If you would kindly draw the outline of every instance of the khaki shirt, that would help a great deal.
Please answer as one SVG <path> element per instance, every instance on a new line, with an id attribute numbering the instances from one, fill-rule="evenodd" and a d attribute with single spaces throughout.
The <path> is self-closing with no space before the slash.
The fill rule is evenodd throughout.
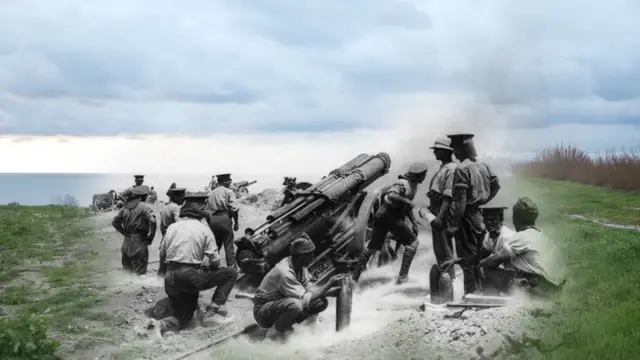
<path id="1" fill-rule="evenodd" d="M 479 162 L 474 162 L 466 158 L 464 161 L 457 165 L 454 175 L 454 190 L 466 190 L 467 198 L 467 206 L 480 206 L 486 204 L 490 195 L 491 183 L 499 181 L 496 175 L 488 164 Z"/>
<path id="2" fill-rule="evenodd" d="M 160 255 L 165 254 L 167 263 L 171 262 L 189 264 L 201 264 L 205 260 L 205 256 L 209 257 L 212 261 L 219 260 L 219 254 L 214 236 L 210 228 L 199 220 L 187 218 L 182 218 L 181 220 L 169 226 L 165 235 L 160 243 Z"/>
<path id="3" fill-rule="evenodd" d="M 392 186 L 388 188 L 387 192 L 383 200 L 388 204 L 395 207 L 404 207 L 404 204 L 396 204 L 390 199 L 389 194 L 395 194 L 409 200 L 413 200 L 417 192 L 417 184 L 411 184 L 408 180 L 404 179 L 398 179 Z"/>
<path id="4" fill-rule="evenodd" d="M 455 170 L 457 166 L 453 161 L 449 163 L 443 164 L 432 178 L 430 182 L 429 191 L 433 193 L 437 194 L 441 197 L 446 197 L 453 198 L 453 186 L 454 176 Z"/>
<path id="5" fill-rule="evenodd" d="M 311 290 L 313 285 L 310 280 L 311 278 L 307 268 L 303 268 L 299 273 L 295 272 L 293 265 L 291 261 L 291 257 L 287 257 L 281 261 L 267 273 L 256 292 L 255 298 L 260 301 L 267 302 L 287 298 L 292 298 L 302 300 L 304 310 L 308 309 L 311 298 Z"/>
<path id="6" fill-rule="evenodd" d="M 164 236 L 168 227 L 172 224 L 180 220 L 179 214 L 180 212 L 180 207 L 177 203 L 170 202 L 163 207 L 160 213 L 160 226 L 161 234 Z"/>
<path id="7" fill-rule="evenodd" d="M 541 232 L 532 228 L 518 232 L 511 236 L 505 249 L 509 252 L 510 258 L 508 265 L 517 270 L 540 275 L 556 285 L 561 283 L 564 272 L 563 260 L 561 259 L 559 250 L 554 242 Z"/>
<path id="8" fill-rule="evenodd" d="M 144 237 L 146 237 L 149 233 L 151 225 L 156 223 L 156 218 L 152 207 L 144 202 L 140 201 L 132 208 L 130 207 L 130 203 L 125 204 L 125 207 L 120 210 L 113 220 L 114 226 L 119 227 L 121 226 L 126 236 L 137 235 Z"/>
<path id="9" fill-rule="evenodd" d="M 506 249 L 507 245 L 508 246 L 510 239 L 517 233 L 503 224 L 498 235 L 495 239 L 490 237 L 488 231 L 485 235 L 483 242 L 483 248 L 487 250 L 492 252 L 492 254 L 496 254 Z"/>
<path id="10" fill-rule="evenodd" d="M 207 206 L 208 210 L 215 212 L 216 211 L 224 211 L 237 212 L 239 209 L 237 205 L 235 193 L 230 189 L 223 186 L 219 186 L 210 193 L 208 200 Z"/>

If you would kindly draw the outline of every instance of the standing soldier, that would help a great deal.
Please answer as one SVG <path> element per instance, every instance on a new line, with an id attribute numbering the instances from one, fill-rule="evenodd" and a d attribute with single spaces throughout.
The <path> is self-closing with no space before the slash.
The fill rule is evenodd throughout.
<path id="1" fill-rule="evenodd" d="M 468 134 L 447 135 L 451 140 L 451 146 L 454 150 L 454 155 L 460 162 L 455 169 L 453 194 L 454 204 L 454 219 L 448 230 L 449 234 L 453 234 L 455 238 L 457 257 L 464 258 L 475 256 L 479 250 L 486 230 L 480 206 L 485 205 L 495 197 L 500 189 L 499 181 L 489 164 L 476 161 L 477 153 L 472 139 L 474 135 Z M 479 284 L 476 267 L 463 265 L 464 289 L 465 294 L 477 292 Z"/>
<path id="2" fill-rule="evenodd" d="M 402 262 L 398 277 L 397 284 L 407 283 L 409 270 L 418 246 L 418 225 L 413 210 L 413 201 L 415 197 L 418 185 L 425 181 L 428 165 L 421 163 L 414 163 L 404 175 L 400 175 L 395 184 L 388 188 L 383 196 L 383 203 L 374 216 L 374 226 L 371 237 L 367 247 L 360 256 L 355 267 L 353 278 L 357 283 L 361 274 L 365 269 L 370 257 L 377 251 L 382 250 L 388 233 L 391 232 L 395 237 L 397 242 L 405 246 Z M 407 216 L 412 224 L 411 228 L 406 221 Z"/>
<path id="3" fill-rule="evenodd" d="M 155 204 L 157 200 L 157 195 L 156 190 L 155 192 L 153 185 L 150 190 L 150 192 L 148 198 L 148 202 L 151 204 Z"/>
<path id="4" fill-rule="evenodd" d="M 141 275 L 146 273 L 148 262 L 148 247 L 152 242 L 155 236 L 157 226 L 155 216 L 151 207 L 145 202 L 149 192 L 149 188 L 144 185 L 133 187 L 130 199 L 118 213 L 115 217 L 112 223 L 113 227 L 125 237 L 124 241 L 121 248 L 122 256 L 122 264 L 124 269 Z"/>
<path id="5" fill-rule="evenodd" d="M 185 195 L 185 203 L 180 211 L 181 220 L 169 226 L 160 250 L 161 257 L 165 257 L 167 264 L 167 274 L 165 278 L 165 290 L 171 302 L 172 315 L 159 321 L 152 320 L 149 327 L 161 333 L 167 331 L 178 331 L 184 329 L 191 321 L 198 307 L 199 292 L 215 288 L 210 304 L 206 307 L 205 318 L 216 314 L 226 317 L 228 313 L 223 309 L 238 277 L 238 271 L 233 268 L 220 266 L 220 260 L 213 233 L 201 220 L 206 216 L 204 211 L 208 194 L 196 194 Z"/>
<path id="6" fill-rule="evenodd" d="M 441 167 L 431 179 L 427 196 L 430 200 L 429 206 L 428 210 L 436 216 L 431 222 L 433 247 L 437 263 L 440 267 L 446 261 L 453 259 L 454 255 L 453 246 L 453 237 L 447 232 L 447 228 L 451 225 L 452 216 L 452 211 L 451 206 L 453 198 L 453 181 L 456 165 L 452 160 L 453 150 L 451 146 L 451 139 L 445 137 L 436 140 L 432 147 L 435 158 L 441 162 Z M 455 272 L 452 266 L 449 271 L 451 279 L 455 279 Z"/>
<path id="7" fill-rule="evenodd" d="M 174 223 L 180 220 L 179 216 L 180 212 L 180 206 L 183 204 L 186 191 L 186 188 L 173 188 L 168 191 L 169 201 L 162 209 L 160 215 L 160 230 L 163 238 L 160 243 L 160 247 L 163 248 L 164 237 L 169 226 Z M 160 262 L 158 271 L 158 275 L 163 276 L 166 272 L 166 263 L 164 258 L 160 257 Z"/>
<path id="8" fill-rule="evenodd" d="M 226 265 L 238 269 L 235 257 L 234 236 L 234 231 L 239 230 L 238 217 L 239 208 L 237 206 L 235 193 L 230 188 L 232 181 L 231 174 L 221 174 L 217 176 L 219 186 L 209 193 L 207 209 L 211 215 L 209 219 L 209 225 L 215 236 L 218 248 L 219 250 L 224 244 Z"/>
<path id="9" fill-rule="evenodd" d="M 126 203 L 131 195 L 131 193 L 134 187 L 143 185 L 144 179 L 144 175 L 134 175 L 134 179 L 135 185 L 134 185 L 129 188 L 128 188 L 121 192 L 118 196 L 119 200 L 125 203 Z"/>

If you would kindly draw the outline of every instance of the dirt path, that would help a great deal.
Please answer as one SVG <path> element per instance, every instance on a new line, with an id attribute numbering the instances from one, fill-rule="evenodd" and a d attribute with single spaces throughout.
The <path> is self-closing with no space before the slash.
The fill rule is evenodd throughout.
<path id="1" fill-rule="evenodd" d="M 532 310 L 507 308 L 457 313 L 447 308 L 427 305 L 426 311 L 419 311 L 418 306 L 428 298 L 428 271 L 434 262 L 428 230 L 424 230 L 418 255 L 414 261 L 411 282 L 402 286 L 396 286 L 393 281 L 398 271 L 399 262 L 363 274 L 363 281 L 372 278 L 388 283 L 354 294 L 351 328 L 339 334 L 335 332 L 335 306 L 332 301 L 327 311 L 321 314 L 319 324 L 312 328 L 300 328 L 288 344 L 284 345 L 262 342 L 257 343 L 245 338 L 236 339 L 225 344 L 193 355 L 188 359 L 314 359 L 354 359 L 425 358 L 423 354 L 442 354 L 441 358 L 473 358 L 479 346 L 486 355 L 493 353 L 510 338 L 519 340 L 522 326 L 531 319 Z M 234 299 L 227 305 L 235 320 L 230 324 L 197 328 L 176 334 L 169 334 L 161 343 L 148 338 L 143 327 L 147 319 L 143 311 L 165 296 L 162 279 L 155 276 L 157 263 L 150 265 L 149 275 L 138 277 L 125 274 L 120 269 L 120 247 L 122 239 L 110 225 L 115 212 L 95 216 L 96 245 L 104 255 L 96 266 L 101 273 L 92 276 L 107 301 L 100 308 L 111 329 L 104 346 L 84 351 L 76 351 L 67 359 L 175 359 L 180 355 L 240 329 L 253 322 L 250 300 Z M 266 202 L 260 202 L 256 205 L 243 205 L 240 214 L 241 229 L 261 224 L 271 206 Z M 150 249 L 150 261 L 158 260 L 159 233 Z M 462 293 L 461 275 L 455 282 L 456 294 Z M 201 302 L 205 304 L 212 294 L 210 290 L 201 295 Z"/>

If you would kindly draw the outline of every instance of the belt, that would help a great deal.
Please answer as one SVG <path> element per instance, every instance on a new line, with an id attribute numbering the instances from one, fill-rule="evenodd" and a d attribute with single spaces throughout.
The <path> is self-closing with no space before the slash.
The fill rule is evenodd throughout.
<path id="1" fill-rule="evenodd" d="M 135 239 L 143 239 L 143 236 L 139 234 L 128 234 L 130 235 L 125 235 L 126 238 Z"/>
<path id="2" fill-rule="evenodd" d="M 201 264 L 182 263 L 172 262 L 167 262 L 166 265 L 167 265 L 167 269 L 171 269 L 190 268 L 199 269 L 201 268 Z"/>
<path id="3" fill-rule="evenodd" d="M 214 210 L 216 211 L 212 211 L 212 216 L 219 215 L 229 215 L 230 211 L 226 210 Z"/>

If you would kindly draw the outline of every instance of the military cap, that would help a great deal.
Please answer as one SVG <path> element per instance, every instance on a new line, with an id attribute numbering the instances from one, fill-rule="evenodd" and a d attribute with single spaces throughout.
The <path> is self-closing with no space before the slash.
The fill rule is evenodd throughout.
<path id="1" fill-rule="evenodd" d="M 144 175 L 134 175 L 134 178 L 137 179 L 144 179 Z"/>
<path id="2" fill-rule="evenodd" d="M 293 241 L 290 246 L 290 253 L 293 255 L 298 255 L 312 253 L 315 249 L 315 245 L 311 239 L 305 234 L 303 234 Z"/>
<path id="3" fill-rule="evenodd" d="M 537 218 L 538 214 L 538 210 L 537 206 L 530 198 L 526 197 L 520 197 L 516 203 L 513 207 L 514 214 L 518 213 L 524 215 L 532 217 Z"/>
<path id="4" fill-rule="evenodd" d="M 481 210 L 484 217 L 489 217 L 504 216 L 504 211 L 509 208 L 505 206 L 491 205 L 485 205 L 480 207 Z"/>
<path id="5" fill-rule="evenodd" d="M 144 185 L 134 186 L 131 193 L 136 196 L 148 195 L 150 191 L 148 186 Z"/>
<path id="6" fill-rule="evenodd" d="M 420 175 L 427 172 L 428 168 L 428 163 L 418 162 L 411 165 L 408 170 L 407 173 L 416 175 Z"/>
<path id="7" fill-rule="evenodd" d="M 209 195 L 205 192 L 186 192 L 185 195 L 185 200 L 191 200 L 195 201 L 207 199 Z"/>
<path id="8" fill-rule="evenodd" d="M 231 174 L 227 173 L 223 174 L 219 174 L 215 176 L 217 177 L 219 182 L 223 182 L 229 180 L 231 180 Z"/>
<path id="9" fill-rule="evenodd" d="M 170 188 L 168 191 L 168 193 L 173 194 L 181 194 L 179 193 L 185 194 L 186 192 L 186 188 Z"/>
<path id="10" fill-rule="evenodd" d="M 466 143 L 471 142 L 474 136 L 474 134 L 469 134 L 462 133 L 458 134 L 451 134 L 446 136 L 450 139 L 451 139 L 451 143 L 450 146 L 453 147 L 459 146 Z"/>
<path id="11" fill-rule="evenodd" d="M 436 139 L 433 146 L 429 148 L 434 149 L 441 149 L 451 151 L 453 151 L 453 148 L 451 146 L 452 141 L 450 138 L 446 137 L 441 137 L 437 139 Z"/>

